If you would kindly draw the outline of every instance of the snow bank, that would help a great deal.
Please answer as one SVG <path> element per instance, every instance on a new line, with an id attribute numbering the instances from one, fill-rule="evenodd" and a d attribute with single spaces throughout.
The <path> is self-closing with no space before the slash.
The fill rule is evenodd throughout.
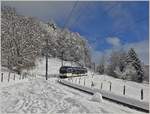
<path id="1" fill-rule="evenodd" d="M 92 96 L 91 100 L 97 102 L 101 103 L 102 101 L 103 103 L 103 99 L 101 94 L 100 93 L 96 93 Z"/>

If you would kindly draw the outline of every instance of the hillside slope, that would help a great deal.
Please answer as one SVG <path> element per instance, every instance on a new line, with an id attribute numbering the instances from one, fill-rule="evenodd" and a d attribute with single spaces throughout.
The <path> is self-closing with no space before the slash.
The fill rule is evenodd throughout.
<path id="1" fill-rule="evenodd" d="M 19 83 L 15 83 L 10 86 L 9 85 L 1 87 L 0 86 L 1 106 L 1 113 L 5 114 L 10 113 L 15 113 L 13 114 L 22 113 L 29 113 L 27 114 L 34 113 L 42 114 L 57 113 L 108 113 L 112 114 L 112 113 L 116 114 L 123 113 L 128 113 L 145 114 L 142 112 L 140 112 L 133 109 L 107 101 L 100 102 L 96 102 L 92 100 L 92 96 L 88 94 L 69 88 L 58 83 L 57 82 L 57 78 L 54 77 L 50 74 L 57 74 L 58 70 L 61 65 L 61 61 L 59 59 L 55 58 L 51 58 L 50 60 L 49 58 L 49 72 L 50 76 L 47 82 L 43 76 L 45 72 L 45 62 L 44 64 L 45 59 L 41 59 L 40 63 L 37 60 L 37 66 L 34 70 L 30 71 L 29 72 L 34 75 L 34 74 L 38 76 L 35 78 L 28 78 L 28 81 L 23 81 Z M 70 64 L 70 62 L 64 62 L 65 65 Z"/>
<path id="2" fill-rule="evenodd" d="M 58 26 L 54 27 L 54 23 L 50 22 L 47 23 L 32 17 L 23 16 L 19 14 L 18 13 L 15 9 L 8 6 L 3 6 L 2 9 L 1 14 L 2 12 L 1 31 L 2 35 L 1 39 L 2 55 L 2 65 L 10 69 L 19 72 L 17 73 L 21 73 L 22 70 L 31 68 L 35 65 L 35 61 L 37 57 L 45 56 L 47 52 L 49 57 L 56 57 L 61 59 L 73 61 L 78 62 L 82 65 L 90 66 L 91 59 L 90 54 L 90 50 L 88 46 L 88 41 L 77 33 L 71 31 L 67 29 L 63 29 Z"/>

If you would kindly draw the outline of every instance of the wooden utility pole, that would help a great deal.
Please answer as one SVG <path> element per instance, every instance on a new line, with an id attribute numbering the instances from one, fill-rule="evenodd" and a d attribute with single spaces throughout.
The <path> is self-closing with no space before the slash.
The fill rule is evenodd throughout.
<path id="1" fill-rule="evenodd" d="M 125 95 L 126 87 L 124 84 L 123 89 L 123 95 Z"/>
<path id="2" fill-rule="evenodd" d="M 95 73 L 95 61 L 93 64 L 94 70 Z"/>
<path id="3" fill-rule="evenodd" d="M 143 100 L 143 89 L 141 89 L 141 100 Z"/>
<path id="4" fill-rule="evenodd" d="M 64 52 L 62 50 L 62 67 L 63 65 L 63 58 Z"/>
<path id="5" fill-rule="evenodd" d="M 3 73 L 1 73 L 1 82 L 3 82 Z"/>
<path id="6" fill-rule="evenodd" d="M 46 81 L 48 78 L 48 39 L 46 39 Z"/>
<path id="7" fill-rule="evenodd" d="M 48 80 L 48 37 L 46 37 L 46 80 Z M 55 24 L 51 24 L 50 26 L 52 27 L 55 32 L 56 28 Z"/>

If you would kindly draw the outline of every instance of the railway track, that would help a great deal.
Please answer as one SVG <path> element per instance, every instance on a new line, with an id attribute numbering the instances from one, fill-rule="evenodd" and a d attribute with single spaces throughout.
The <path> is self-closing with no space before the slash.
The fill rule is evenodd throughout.
<path id="1" fill-rule="evenodd" d="M 107 99 L 111 101 L 116 102 L 118 103 L 129 107 L 132 108 L 145 112 L 149 112 L 149 103 L 147 102 L 142 101 L 134 99 L 124 96 L 117 95 L 110 92 L 98 89 L 93 88 L 89 88 L 84 86 L 72 83 L 62 79 L 58 80 L 58 82 L 64 85 L 68 86 L 72 88 L 74 88 L 92 95 L 97 92 L 101 93 L 103 98 Z"/>

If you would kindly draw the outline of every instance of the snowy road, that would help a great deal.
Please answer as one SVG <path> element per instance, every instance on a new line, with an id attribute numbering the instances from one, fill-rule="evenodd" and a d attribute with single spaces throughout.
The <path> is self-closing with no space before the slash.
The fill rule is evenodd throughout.
<path id="1" fill-rule="evenodd" d="M 91 100 L 92 96 L 73 89 L 69 88 L 58 83 L 57 84 L 56 78 L 52 78 L 47 81 L 42 78 L 37 78 L 35 79 L 31 79 L 28 81 L 19 83 L 9 86 L 0 88 L 1 90 L 0 94 L 1 96 L 1 112 L 2 114 L 9 113 L 16 113 L 20 114 L 25 113 L 42 113 L 46 114 L 53 113 L 112 113 L 118 114 L 121 113 L 144 113 L 129 108 L 124 106 L 123 106 L 103 100 L 105 101 L 101 103 L 95 102 Z"/>

